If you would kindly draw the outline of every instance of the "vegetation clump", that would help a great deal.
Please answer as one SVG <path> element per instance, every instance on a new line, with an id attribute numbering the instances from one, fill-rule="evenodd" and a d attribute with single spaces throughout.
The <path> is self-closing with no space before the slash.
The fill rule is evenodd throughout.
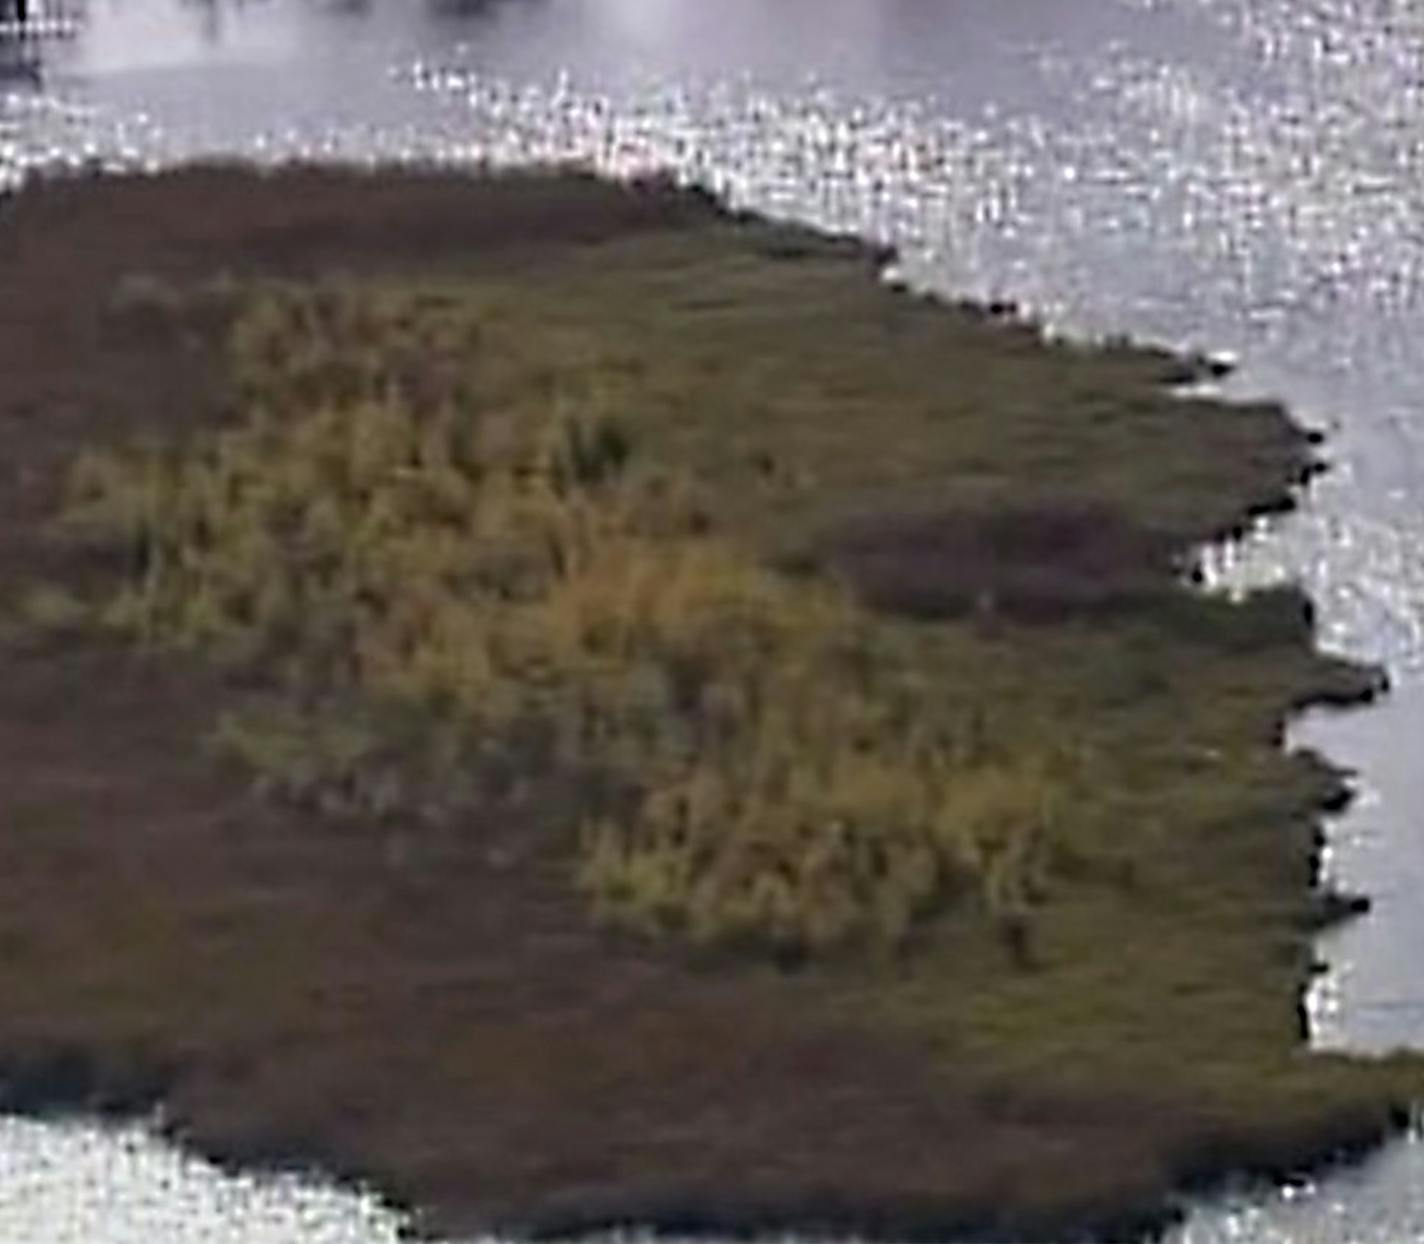
<path id="1" fill-rule="evenodd" d="M 189 443 L 81 455 L 71 472 L 65 530 L 124 568 L 116 591 L 95 606 L 103 624 L 148 645 L 188 648 L 267 678 L 268 695 L 223 716 L 215 738 L 251 766 L 263 788 L 334 811 L 447 819 L 481 808 L 499 774 L 530 765 L 602 773 L 621 794 L 585 811 L 579 877 L 602 913 L 649 929 L 678 928 L 700 942 L 742 938 L 796 951 L 863 938 L 893 946 L 941 899 L 972 888 L 1005 918 L 1021 918 L 1042 875 L 1057 779 L 1038 758 L 989 756 L 971 697 L 930 697 L 870 618 L 834 583 L 776 573 L 712 529 L 691 484 L 639 458 L 629 432 L 609 413 L 580 407 L 558 375 L 534 383 L 536 367 L 488 316 L 454 302 L 423 316 L 420 302 L 338 288 L 269 290 L 236 322 L 232 344 L 248 407 L 240 422 Z"/>

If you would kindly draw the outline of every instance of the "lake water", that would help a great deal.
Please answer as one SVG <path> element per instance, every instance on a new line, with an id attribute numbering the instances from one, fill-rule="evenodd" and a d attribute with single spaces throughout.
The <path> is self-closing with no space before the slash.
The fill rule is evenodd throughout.
<path id="1" fill-rule="evenodd" d="M 1388 665 L 1397 689 L 1379 708 L 1302 720 L 1292 738 L 1356 769 L 1359 799 L 1332 832 L 1330 874 L 1375 899 L 1375 911 L 1321 945 L 1330 967 L 1310 1001 L 1317 1044 L 1371 1051 L 1424 1040 L 1424 757 L 1424 9 L 1410 0 L 469 0 L 96 0 L 42 13 L 51 33 L 37 45 L 0 47 L 0 186 L 54 165 L 144 166 L 198 154 L 488 161 L 575 158 L 618 173 L 667 166 L 744 204 L 898 244 L 909 279 L 937 290 L 1017 299 L 1054 328 L 1087 335 L 1125 331 L 1177 345 L 1233 352 L 1244 364 L 1227 391 L 1284 398 L 1303 421 L 1327 431 L 1333 467 L 1299 513 L 1211 560 L 1211 574 L 1228 587 L 1296 577 L 1317 600 L 1327 647 Z M 374 1201 L 302 1184 L 227 1179 L 128 1130 L 12 1122 L 0 1126 L 0 1244 L 204 1241 L 372 1244 L 395 1239 L 398 1221 Z M 1250 1191 L 1194 1209 L 1173 1244 L 1396 1244 L 1424 1240 L 1424 1144 L 1401 1141 L 1363 1166 L 1308 1187 Z"/>

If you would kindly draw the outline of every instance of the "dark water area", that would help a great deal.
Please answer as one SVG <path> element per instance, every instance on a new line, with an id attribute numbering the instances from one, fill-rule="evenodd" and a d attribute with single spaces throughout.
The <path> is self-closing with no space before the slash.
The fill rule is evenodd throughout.
<path id="1" fill-rule="evenodd" d="M 1326 972 L 1310 1001 L 1316 1044 L 1369 1052 L 1424 1041 L 1424 766 L 1424 305 L 1424 10 L 1407 0 L 409 0 L 51 0 L 25 37 L 0 36 L 0 187 L 50 167 L 147 167 L 199 155 L 507 163 L 570 158 L 616 174 L 665 167 L 745 205 L 896 244 L 904 278 L 933 290 L 1018 301 L 1055 332 L 1132 335 L 1239 357 L 1228 393 L 1277 396 L 1327 436 L 1332 471 L 1316 482 L 1300 511 L 1204 558 L 1209 578 L 1227 591 L 1294 577 L 1314 596 L 1327 648 L 1387 665 L 1396 690 L 1375 709 L 1303 719 L 1290 738 L 1356 771 L 1357 802 L 1332 829 L 1329 874 L 1375 900 L 1374 912 L 1322 941 Z M 0 1240 L 197 1239 L 176 1188 L 210 1188 L 206 1174 L 150 1176 L 135 1150 L 45 1133 L 68 1157 L 35 1161 L 38 1132 L 0 1132 Z M 1403 1141 L 1363 1166 L 1308 1187 L 1259 1190 L 1194 1210 L 1176 1244 L 1424 1241 L 1424 1145 Z M 369 1207 L 328 1228 L 307 1208 L 270 1239 L 384 1241 L 394 1227 Z M 211 1239 L 265 1240 L 249 1210 L 230 1210 Z M 107 1190 L 93 1220 L 79 1218 L 76 1173 Z M 20 1168 L 32 1173 L 14 1210 L 5 1193 Z M 113 1208 L 132 1191 L 137 1206 L 132 1232 Z M 15 1217 L 52 1196 L 50 1217 Z M 101 1177 L 80 1151 L 109 1154 Z"/>

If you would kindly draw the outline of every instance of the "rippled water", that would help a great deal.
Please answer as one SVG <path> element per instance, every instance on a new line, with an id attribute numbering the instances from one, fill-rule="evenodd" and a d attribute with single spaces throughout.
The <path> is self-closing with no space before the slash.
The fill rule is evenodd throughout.
<path id="1" fill-rule="evenodd" d="M 614 171 L 668 166 L 745 204 L 898 243 L 907 277 L 930 288 L 1018 299 L 1054 329 L 1092 334 L 1122 332 L 1239 355 L 1244 364 L 1229 391 L 1277 395 L 1329 436 L 1334 470 L 1315 486 L 1303 511 L 1211 561 L 1216 578 L 1240 586 L 1295 576 L 1316 598 L 1328 647 L 1389 665 L 1397 692 L 1372 711 L 1306 718 L 1293 738 L 1357 769 L 1360 799 L 1335 830 L 1328 867 L 1341 882 L 1375 897 L 1376 910 L 1321 946 L 1332 968 L 1311 1000 L 1317 1043 L 1369 1050 L 1424 1043 L 1424 904 L 1413 901 L 1424 873 L 1424 613 L 1424 263 L 1424 11 L 1415 0 L 623 0 L 467 0 L 463 16 L 423 0 L 94 0 L 84 9 L 46 10 L 52 29 L 41 43 L 0 50 L 0 186 L 50 164 L 145 165 L 199 153 L 509 161 L 574 157 Z M 0 1129 L 0 1241 L 208 1240 L 389 1241 L 397 1228 L 370 1204 L 282 1185 L 234 1184 L 135 1138 L 17 1124 Z M 1322 1185 L 1249 1194 L 1194 1211 L 1175 1244 L 1424 1241 L 1424 1145 L 1410 1141 Z"/>

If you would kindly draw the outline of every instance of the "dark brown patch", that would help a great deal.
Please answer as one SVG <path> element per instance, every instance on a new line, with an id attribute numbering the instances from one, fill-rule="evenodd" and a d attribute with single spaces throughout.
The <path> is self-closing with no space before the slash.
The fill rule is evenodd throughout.
<path id="1" fill-rule="evenodd" d="M 944 513 L 928 516 L 887 516 L 864 520 L 827 536 L 815 550 L 821 562 L 846 578 L 863 601 L 876 608 L 922 618 L 951 617 L 971 613 L 1043 622 L 1061 621 L 1082 614 L 1127 607 L 1163 590 L 1163 568 L 1169 564 L 1169 541 L 1134 526 L 1122 514 L 1099 504 L 1073 502 L 983 513 Z"/>

